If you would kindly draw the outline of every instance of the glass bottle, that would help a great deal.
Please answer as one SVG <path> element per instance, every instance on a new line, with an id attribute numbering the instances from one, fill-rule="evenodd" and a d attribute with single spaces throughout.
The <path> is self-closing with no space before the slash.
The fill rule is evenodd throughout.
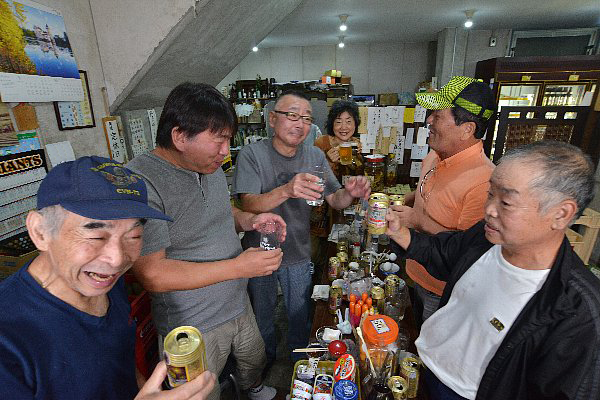
<path id="1" fill-rule="evenodd" d="M 397 162 L 394 154 L 390 153 L 387 158 L 386 165 L 386 172 L 385 187 L 392 187 L 396 185 L 397 181 Z"/>
<path id="2" fill-rule="evenodd" d="M 380 154 L 374 154 L 372 155 L 366 155 L 366 162 L 364 170 L 364 174 L 369 180 L 371 184 L 371 192 L 383 192 L 385 180 L 384 161 L 384 156 Z"/>

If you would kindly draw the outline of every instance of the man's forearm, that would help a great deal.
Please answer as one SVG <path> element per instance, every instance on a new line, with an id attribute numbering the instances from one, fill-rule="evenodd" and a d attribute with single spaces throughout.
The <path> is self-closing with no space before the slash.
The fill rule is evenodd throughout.
<path id="1" fill-rule="evenodd" d="M 289 198 L 283 186 L 280 186 L 267 193 L 259 194 L 250 194 L 248 193 L 240 195 L 243 209 L 244 211 L 257 214 L 267 212 L 269 212 L 284 202 Z"/>
<path id="2" fill-rule="evenodd" d="M 201 263 L 186 261 L 176 260 L 160 257 L 145 256 L 140 258 L 134 265 L 133 270 L 138 278 L 146 289 L 152 292 L 163 292 L 185 290 L 190 290 L 207 286 L 227 280 L 242 278 L 239 268 L 236 267 L 236 258 L 211 262 L 205 262 Z"/>
<path id="3" fill-rule="evenodd" d="M 353 202 L 354 198 L 345 188 L 341 188 L 333 194 L 327 197 L 327 201 L 330 206 L 335 209 L 339 210 L 347 207 Z"/>
<path id="4" fill-rule="evenodd" d="M 251 220 L 256 214 L 249 212 L 243 211 L 236 207 L 232 205 L 232 210 L 235 226 L 236 232 L 243 232 L 247 231 L 252 230 L 252 225 Z"/>

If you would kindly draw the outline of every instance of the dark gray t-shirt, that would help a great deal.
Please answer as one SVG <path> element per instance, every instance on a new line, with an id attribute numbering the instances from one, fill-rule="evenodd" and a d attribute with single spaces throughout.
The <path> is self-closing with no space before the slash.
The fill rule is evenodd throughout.
<path id="1" fill-rule="evenodd" d="M 272 190 L 289 182 L 296 174 L 309 171 L 311 167 L 318 164 L 324 166 L 325 196 L 332 194 L 342 187 L 331 170 L 323 152 L 317 147 L 305 144 L 299 146 L 296 154 L 290 158 L 280 154 L 273 148 L 272 139 L 260 141 L 243 147 L 239 154 L 237 159 L 232 191 L 236 195 L 247 193 L 254 194 L 268 193 Z M 287 225 L 287 234 L 286 241 L 282 244 L 283 256 L 282 266 L 290 265 L 310 260 L 310 242 L 309 237 L 311 208 L 304 199 L 295 198 L 287 200 L 271 211 L 284 219 Z M 255 231 L 245 233 L 242 243 L 244 248 L 253 247 L 259 247 L 260 234 Z"/>
<path id="2" fill-rule="evenodd" d="M 234 258 L 242 252 L 240 241 L 236 231 L 224 173 L 220 168 L 213 174 L 205 175 L 179 168 L 149 152 L 135 158 L 126 166 L 144 178 L 148 189 L 149 204 L 172 218 L 173 222 L 151 219 L 145 224 L 143 238 L 143 256 L 165 248 L 167 258 L 172 259 L 197 262 L 207 262 Z M 248 303 L 247 292 L 247 279 L 238 279 L 225 281 L 197 289 L 151 294 L 153 318 L 158 331 L 162 336 L 166 336 L 171 329 L 183 325 L 191 325 L 196 327 L 202 332 L 207 332 L 221 324 L 236 318 L 243 313 Z M 198 263 L 198 273 L 202 274 L 202 265 Z"/>

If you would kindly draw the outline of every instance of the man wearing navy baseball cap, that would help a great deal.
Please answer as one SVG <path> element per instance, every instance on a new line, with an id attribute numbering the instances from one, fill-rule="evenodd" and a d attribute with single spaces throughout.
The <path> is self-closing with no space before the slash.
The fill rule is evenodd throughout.
<path id="1" fill-rule="evenodd" d="M 139 393 L 136 381 L 134 355 L 135 323 L 128 318 L 130 309 L 122 277 L 140 255 L 143 227 L 146 219 L 171 220 L 166 215 L 148 206 L 146 186 L 140 177 L 113 160 L 92 156 L 60 164 L 51 170 L 42 182 L 37 195 L 38 210 L 28 213 L 26 224 L 30 237 L 40 252 L 39 256 L 0 284 L 0 325 L 2 329 L 0 342 L 0 398 L 55 399 L 61 398 L 84 399 L 143 399 L 150 398 L 204 399 L 214 386 L 215 376 L 207 371 L 195 380 L 169 393 L 158 393 L 166 373 L 166 366 L 161 362 Z"/>

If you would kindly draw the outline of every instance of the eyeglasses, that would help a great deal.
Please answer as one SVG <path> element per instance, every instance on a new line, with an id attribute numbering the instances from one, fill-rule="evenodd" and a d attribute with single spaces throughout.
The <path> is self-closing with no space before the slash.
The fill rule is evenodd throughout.
<path id="1" fill-rule="evenodd" d="M 295 112 L 288 111 L 288 112 L 276 110 L 273 110 L 273 112 L 285 115 L 288 120 L 295 121 L 302 119 L 303 123 L 308 124 L 312 124 L 312 123 L 314 119 L 312 116 L 306 115 L 301 115 Z"/>
<path id="2" fill-rule="evenodd" d="M 422 197 L 424 202 L 428 199 L 433 189 L 433 183 L 431 183 L 429 191 L 427 191 L 424 195 L 424 187 L 427 180 L 427 179 L 430 175 L 434 171 L 436 167 L 435 166 L 429 170 L 423 177 L 423 178 L 419 187 L 419 191 L 421 196 Z"/>

